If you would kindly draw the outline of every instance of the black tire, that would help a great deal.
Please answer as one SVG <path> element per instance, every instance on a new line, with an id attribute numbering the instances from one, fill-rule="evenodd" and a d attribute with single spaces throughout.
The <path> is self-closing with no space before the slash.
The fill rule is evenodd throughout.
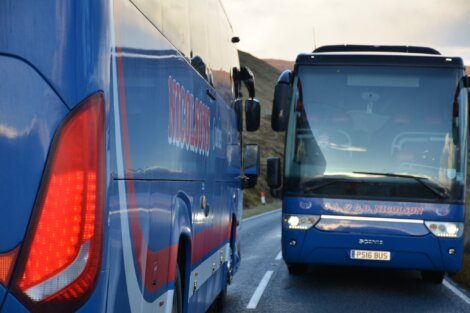
<path id="1" fill-rule="evenodd" d="M 220 293 L 216 299 L 214 305 L 215 312 L 220 313 L 218 312 L 223 312 L 224 309 L 227 296 L 227 287 L 225 287 Z"/>
<path id="2" fill-rule="evenodd" d="M 422 271 L 421 274 L 423 281 L 430 283 L 436 284 L 440 284 L 442 283 L 445 276 L 445 272 L 439 271 Z"/>
<path id="3" fill-rule="evenodd" d="M 172 313 L 181 313 L 183 312 L 182 307 L 182 290 L 181 275 L 179 266 L 177 263 L 175 278 L 175 286 L 173 300 L 172 309 Z"/>
<path id="4" fill-rule="evenodd" d="M 289 274 L 292 275 L 296 276 L 305 274 L 308 270 L 308 265 L 306 264 L 299 264 L 293 263 L 295 264 L 289 264 L 288 262 L 287 266 Z"/>

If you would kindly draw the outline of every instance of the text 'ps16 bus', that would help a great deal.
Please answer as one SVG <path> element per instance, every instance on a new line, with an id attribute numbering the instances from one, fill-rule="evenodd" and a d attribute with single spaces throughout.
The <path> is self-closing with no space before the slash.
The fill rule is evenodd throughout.
<path id="1" fill-rule="evenodd" d="M 397 46 L 345 46 L 324 46 L 311 54 L 299 54 L 293 72 L 287 71 L 282 74 L 276 86 L 272 120 L 273 130 L 286 132 L 284 170 L 282 175 L 280 158 L 269 158 L 268 163 L 268 179 L 273 193 L 283 198 L 282 252 L 290 273 L 301 273 L 311 264 L 327 264 L 414 269 L 421 270 L 425 280 L 441 283 L 445 272 L 457 272 L 463 264 L 468 118 L 468 91 L 470 81 L 464 74 L 463 60 L 457 57 L 445 57 L 432 48 Z"/>
<path id="2" fill-rule="evenodd" d="M 27 1 L 5 0 L 0 2 L 0 200 L 0 312 L 204 312 L 217 299 L 222 299 L 240 261 L 240 250 L 238 234 L 243 198 L 242 189 L 255 186 L 259 172 L 257 145 L 247 145 L 245 161 L 242 155 L 241 131 L 256 131 L 259 126 L 260 103 L 255 99 L 254 79 L 249 69 L 240 67 L 231 26 L 219 0 L 59 0 Z M 241 98 L 242 82 L 250 92 L 245 104 Z"/>

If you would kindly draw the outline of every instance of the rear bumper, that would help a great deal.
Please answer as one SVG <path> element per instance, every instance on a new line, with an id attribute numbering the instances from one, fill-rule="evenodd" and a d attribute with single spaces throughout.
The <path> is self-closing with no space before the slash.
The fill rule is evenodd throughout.
<path id="1" fill-rule="evenodd" d="M 431 233 L 421 236 L 407 236 L 372 234 L 348 233 L 325 231 L 318 230 L 314 227 L 308 231 L 296 230 L 290 230 L 283 227 L 282 234 L 282 243 L 283 257 L 286 263 L 325 264 L 331 264 L 349 266 L 395 268 L 454 272 L 459 271 L 462 265 L 463 255 L 463 238 L 455 239 L 448 239 L 438 238 Z M 354 260 L 350 258 L 350 252 L 354 249 L 360 250 L 391 251 L 391 261 L 374 261 Z M 365 245 L 359 243 L 362 238 L 374 243 Z M 449 255 L 449 249 L 455 249 L 455 255 Z M 295 241 L 295 245 L 291 244 Z"/>

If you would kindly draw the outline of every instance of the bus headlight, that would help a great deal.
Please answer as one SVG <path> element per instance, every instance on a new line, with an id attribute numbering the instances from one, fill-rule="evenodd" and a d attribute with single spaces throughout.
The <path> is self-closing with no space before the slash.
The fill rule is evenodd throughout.
<path id="1" fill-rule="evenodd" d="M 464 224 L 462 223 L 446 222 L 440 222 L 426 221 L 425 224 L 428 229 L 435 235 L 438 237 L 454 238 L 458 238 L 462 236 L 464 231 Z"/>
<path id="2" fill-rule="evenodd" d="M 283 223 L 285 228 L 296 230 L 307 230 L 311 228 L 318 222 L 320 218 L 319 216 L 311 215 L 284 215 L 283 218 Z"/>

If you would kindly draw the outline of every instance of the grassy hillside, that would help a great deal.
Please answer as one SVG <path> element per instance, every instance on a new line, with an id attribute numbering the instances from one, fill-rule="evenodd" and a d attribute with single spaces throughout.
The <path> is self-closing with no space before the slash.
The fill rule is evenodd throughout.
<path id="1" fill-rule="evenodd" d="M 282 71 L 290 69 L 291 71 L 294 67 L 295 63 L 294 61 L 281 60 L 277 59 L 266 59 L 262 60 L 264 61 L 272 66 L 282 72 Z"/>
<path id="2" fill-rule="evenodd" d="M 256 92 L 256 98 L 261 101 L 261 126 L 259 131 L 252 133 L 244 132 L 244 144 L 252 143 L 259 144 L 261 149 L 261 176 L 259 179 L 257 187 L 249 190 L 245 192 L 245 208 L 252 208 L 260 204 L 259 196 L 260 192 L 266 193 L 268 202 L 272 201 L 269 194 L 269 188 L 266 182 L 266 159 L 270 156 L 282 156 L 284 147 L 284 135 L 271 131 L 271 122 L 272 101 L 274 93 L 274 86 L 281 72 L 267 63 L 247 53 L 240 51 L 239 53 L 241 65 L 248 66 L 253 72 L 255 76 Z M 245 95 L 248 92 L 244 91 Z"/>

